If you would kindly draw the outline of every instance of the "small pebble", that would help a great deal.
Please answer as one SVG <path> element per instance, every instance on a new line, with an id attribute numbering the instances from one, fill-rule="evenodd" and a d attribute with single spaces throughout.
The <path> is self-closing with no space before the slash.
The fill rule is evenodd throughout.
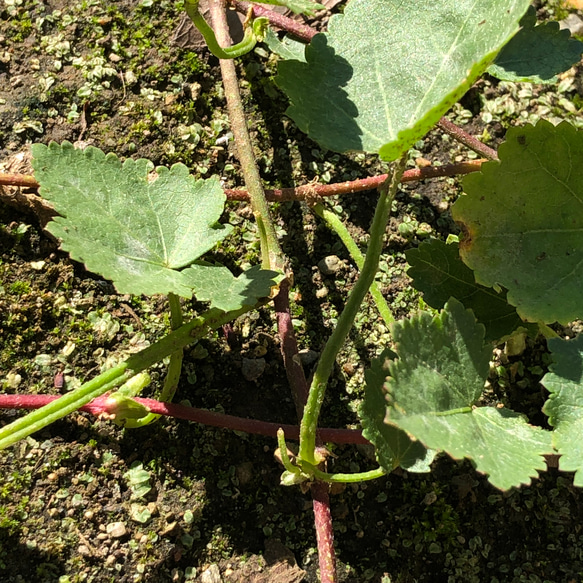
<path id="1" fill-rule="evenodd" d="M 80 545 L 77 550 L 78 550 L 79 555 L 87 557 L 92 555 L 92 553 L 89 548 L 85 545 Z"/>
<path id="2" fill-rule="evenodd" d="M 559 23 L 561 29 L 568 29 L 572 35 L 583 35 L 583 19 L 576 14 L 572 13 Z"/>
<path id="3" fill-rule="evenodd" d="M 175 532 L 178 525 L 177 521 L 174 521 L 169 524 L 161 531 L 159 533 L 160 536 L 163 537 L 173 534 Z"/>
<path id="4" fill-rule="evenodd" d="M 241 365 L 241 371 L 244 378 L 248 381 L 255 381 L 262 375 L 265 370 L 266 366 L 266 362 L 264 358 L 251 359 L 243 358 Z"/>
<path id="5" fill-rule="evenodd" d="M 116 538 L 120 538 L 126 535 L 127 531 L 126 527 L 124 522 L 114 522 L 106 525 L 106 531 L 111 537 Z"/>
<path id="6" fill-rule="evenodd" d="M 222 579 L 220 575 L 220 571 L 217 565 L 213 564 L 207 569 L 202 573 L 200 579 L 201 583 L 222 583 Z"/>
<path id="7" fill-rule="evenodd" d="M 316 296 L 318 299 L 322 299 L 326 297 L 327 296 L 329 292 L 328 288 L 324 286 L 316 291 Z"/>
<path id="8" fill-rule="evenodd" d="M 319 356 L 319 352 L 309 349 L 303 349 L 299 351 L 299 357 L 303 366 L 310 366 L 318 360 Z"/>
<path id="9" fill-rule="evenodd" d="M 321 260 L 318 264 L 318 268 L 323 275 L 332 275 L 339 271 L 343 265 L 342 261 L 335 255 L 330 255 Z"/>

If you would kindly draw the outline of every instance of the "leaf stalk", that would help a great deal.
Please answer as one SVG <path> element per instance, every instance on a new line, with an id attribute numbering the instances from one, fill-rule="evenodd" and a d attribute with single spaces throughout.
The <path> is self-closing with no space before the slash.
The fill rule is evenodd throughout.
<path id="1" fill-rule="evenodd" d="M 325 221 L 329 228 L 335 232 L 344 244 L 360 271 L 363 269 L 365 259 L 359 248 L 346 227 L 336 214 L 327 208 L 322 203 L 318 203 L 312 206 L 312 211 Z M 370 288 L 370 292 L 385 323 L 388 327 L 395 319 L 389 307 L 376 282 L 373 282 Z"/>
<path id="2" fill-rule="evenodd" d="M 300 442 L 299 459 L 315 466 L 318 464 L 315 449 L 317 422 L 326 391 L 326 386 L 337 356 L 352 326 L 361 304 L 373 281 L 377 270 L 382 249 L 385 231 L 393 199 L 396 194 L 399 182 L 405 167 L 406 159 L 404 155 L 393 167 L 383 187 L 379 189 L 379 196 L 371 229 L 370 239 L 363 267 L 359 278 L 355 284 L 348 298 L 344 309 L 338 319 L 337 325 L 328 340 L 324 348 L 312 381 L 300 428 Z"/>
<path id="3" fill-rule="evenodd" d="M 285 260 L 278 241 L 255 158 L 253 146 L 249 135 L 234 62 L 232 60 L 220 59 L 220 65 L 228 112 L 237 152 L 245 184 L 249 194 L 249 198 L 259 231 L 263 268 L 285 272 Z M 220 0 L 210 0 L 211 13 L 217 36 L 223 44 L 227 44 L 230 40 L 225 12 L 225 3 Z"/>
<path id="4" fill-rule="evenodd" d="M 215 329 L 253 309 L 251 305 L 238 310 L 229 312 L 213 309 L 183 325 L 154 344 L 131 356 L 127 360 L 108 370 L 74 390 L 0 429 L 0 449 L 7 447 L 80 408 L 94 399 L 119 386 L 135 375 L 206 335 L 209 329 Z"/>

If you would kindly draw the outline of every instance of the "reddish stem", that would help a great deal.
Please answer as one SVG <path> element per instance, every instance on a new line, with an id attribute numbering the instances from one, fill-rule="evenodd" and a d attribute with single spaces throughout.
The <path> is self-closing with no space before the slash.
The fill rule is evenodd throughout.
<path id="1" fill-rule="evenodd" d="M 329 485 L 324 482 L 316 482 L 311 485 L 310 489 L 313 499 L 313 505 L 319 555 L 319 562 L 321 583 L 337 583 L 336 559 L 334 551 L 334 537 L 329 499 Z"/>
<path id="2" fill-rule="evenodd" d="M 308 397 L 309 387 L 305 377 L 302 365 L 299 356 L 298 347 L 293 327 L 289 304 L 289 293 L 290 285 L 287 279 L 280 286 L 279 293 L 274 299 L 274 306 L 276 313 L 278 324 L 278 331 L 281 342 L 281 350 L 287 377 L 294 399 L 298 419 L 302 418 L 304 406 Z"/>
<path id="3" fill-rule="evenodd" d="M 17 174 L 0 174 L 0 185 L 9 185 L 28 188 L 38 188 L 38 183 L 35 178 L 31 175 Z"/>
<path id="4" fill-rule="evenodd" d="M 466 132 L 458 126 L 444 117 L 442 117 L 437 125 L 445 132 L 458 141 L 489 160 L 499 160 L 498 155 L 496 150 L 491 148 L 473 136 Z"/>
<path id="5" fill-rule="evenodd" d="M 137 402 L 145 406 L 153 413 L 186 420 L 217 427 L 276 438 L 278 428 L 283 428 L 287 439 L 299 439 L 299 427 L 294 425 L 281 424 L 237 417 L 178 404 L 161 402 L 153 399 L 135 398 Z M 57 395 L 0 395 L 0 409 L 37 409 L 59 398 Z M 360 430 L 326 428 L 322 428 L 317 431 L 320 438 L 323 442 L 331 442 L 339 444 L 370 444 L 363 436 Z M 96 416 L 114 413 L 109 397 L 105 395 L 95 399 L 80 409 Z"/>
<path id="6" fill-rule="evenodd" d="M 285 188 L 265 191 L 267 200 L 272 201 L 312 200 L 336 195 L 351 194 L 376 189 L 386 181 L 387 174 L 367 178 L 325 185 L 319 184 L 309 184 L 294 188 Z M 481 159 L 440 166 L 433 166 L 411 169 L 404 172 L 400 182 L 409 182 L 439 177 L 448 177 L 480 171 L 482 163 L 488 161 Z M 225 194 L 229 200 L 248 200 L 248 195 L 245 190 L 233 189 L 225 189 Z"/>
<path id="7" fill-rule="evenodd" d="M 340 194 L 351 194 L 375 189 L 386 180 L 386 174 L 362 179 L 327 185 L 317 184 L 310 184 L 294 188 L 288 188 L 264 191 L 268 201 L 312 200 Z M 402 178 L 402 183 L 439 177 L 460 175 L 479 171 L 483 162 L 488 160 L 475 160 L 453 164 L 411 169 L 405 172 Z M 25 206 L 31 208 L 40 216 L 46 216 L 46 222 L 58 213 L 43 199 L 35 194 L 20 192 L 18 197 L 9 194 L 4 196 L 0 190 L 0 200 L 9 204 L 21 207 Z M 16 186 L 22 186 L 26 184 L 27 188 L 39 188 L 38 182 L 28 175 L 6 174 L 0 174 L 0 184 Z M 247 190 L 233 189 L 225 189 L 226 199 L 245 201 L 250 199 Z"/>
<path id="8" fill-rule="evenodd" d="M 262 5 L 256 4 L 242 0 L 231 0 L 231 4 L 241 13 L 248 14 L 249 9 L 253 7 L 253 14 L 257 17 L 262 16 L 267 18 L 272 25 L 288 32 L 307 43 L 319 32 L 309 26 L 305 25 L 271 10 Z"/>

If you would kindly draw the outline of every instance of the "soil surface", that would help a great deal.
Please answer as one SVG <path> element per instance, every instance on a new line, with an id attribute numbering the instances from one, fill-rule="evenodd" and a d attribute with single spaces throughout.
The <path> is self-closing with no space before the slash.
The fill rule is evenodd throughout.
<path id="1" fill-rule="evenodd" d="M 317 557 L 311 498 L 298 489 L 279 486 L 282 469 L 274 458 L 275 440 L 165 418 L 142 429 L 123 430 L 110 421 L 75 412 L 0 454 L 0 583 L 106 582 L 295 583 L 317 581 Z M 83 142 L 124 157 L 147 158 L 161 166 L 183 161 L 197 177 L 219 176 L 226 187 L 243 186 L 230 137 L 217 60 L 204 51 L 185 48 L 180 2 L 143 0 L 117 1 L 6 0 L 0 11 L 0 163 L 27 170 L 25 155 L 33 142 Z M 380 480 L 338 488 L 330 494 L 341 582 L 574 582 L 583 580 L 583 497 L 569 475 L 551 467 L 528 487 L 501 493 L 467 463 L 440 456 L 429 474 L 393 473 Z M 99 373 L 101 369 L 163 336 L 170 329 L 165 298 L 120 296 L 110 284 L 69 259 L 44 230 L 42 219 L 16 202 L 0 205 L 0 381 L 4 392 L 60 394 Z M 295 410 L 283 367 L 273 310 L 268 306 L 236 321 L 232 335 L 214 334 L 187 350 L 176 401 L 244 417 L 296 424 Z M 277 59 L 261 46 L 237 63 L 263 181 L 270 187 L 341 181 L 378 174 L 381 169 L 374 156 L 341 156 L 324 150 L 301 134 L 285 115 L 286 101 L 273 82 Z M 342 244 L 302 203 L 272 205 L 282 243 L 295 275 L 291 309 L 308 375 L 358 274 Z M 486 76 L 450 113 L 451 120 L 497 147 L 509 126 L 544 117 L 583 126 L 581 68 L 565 73 L 561 88 L 500 83 Z M 397 318 L 417 310 L 421 302 L 407 275 L 404 252 L 428 236 L 444 238 L 457 231 L 448 209 L 461 190 L 455 178 L 405 185 L 397 197 L 378 281 Z M 356 322 L 330 383 L 320 422 L 325 427 L 359 427 L 355 410 L 363 392 L 363 372 L 389 336 L 369 298 Z M 528 339 L 526 351 L 511 357 L 499 346 L 491 379 L 491 398 L 527 415 L 533 424 L 546 423 L 540 411 L 547 396 L 539 381 L 548 369 L 549 355 L 542 339 Z M 247 203 L 228 203 L 223 219 L 236 227 L 233 235 L 210 255 L 233 268 L 259 262 L 259 244 Z M 412 151 L 410 163 L 461 161 L 476 156 L 439 132 L 433 132 Z M 366 193 L 333 201 L 359 244 L 365 245 L 376 194 Z M 335 447 L 330 469 L 336 472 L 367 471 L 377 465 L 368 447 Z M 153 381 L 144 396 L 155 396 L 164 379 L 165 365 L 151 370 Z M 184 302 L 187 317 L 200 312 L 201 304 Z M 555 15 L 554 4 L 539 5 L 539 16 Z M 340 259 L 330 271 L 320 268 L 325 257 Z M 0 414 L 4 425 L 22 414 L 11 411 Z M 578 326 L 556 327 L 562 335 L 572 335 Z"/>

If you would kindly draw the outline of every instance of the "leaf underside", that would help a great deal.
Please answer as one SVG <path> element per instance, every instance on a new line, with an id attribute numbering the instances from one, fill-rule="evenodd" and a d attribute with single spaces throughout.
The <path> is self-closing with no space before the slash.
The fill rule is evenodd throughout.
<path id="1" fill-rule="evenodd" d="M 217 179 L 195 180 L 184 165 L 178 164 L 168 168 L 160 167 L 156 169 L 157 178 L 152 179 L 153 164 L 145 159 L 120 161 L 114 154 L 106 155 L 96 148 L 76 149 L 68 142 L 61 144 L 33 145 L 33 165 L 42 196 L 51 202 L 60 214 L 47 228 L 52 234 L 61 239 L 61 245 L 75 260 L 83 262 L 89 270 L 112 280 L 118 292 L 134 294 L 166 294 L 171 292 L 189 298 L 193 291 L 178 269 L 187 266 L 222 240 L 232 228 L 217 223 L 224 207 L 225 196 Z"/>
<path id="2" fill-rule="evenodd" d="M 579 335 L 574 340 L 566 340 L 555 338 L 548 341 L 554 362 L 549 368 L 550 372 L 545 375 L 541 382 L 551 393 L 543 409 L 544 413 L 549 416 L 549 422 L 554 428 L 552 433 L 554 445 L 560 455 L 559 462 L 560 469 L 564 471 L 575 471 L 574 486 L 583 487 L 583 442 L 581 438 L 583 434 L 583 336 Z"/>
<path id="3" fill-rule="evenodd" d="M 553 83 L 557 81 L 557 75 L 568 70 L 572 66 L 580 61 L 583 50 L 583 43 L 570 37 L 569 29 L 560 30 L 559 23 L 555 22 L 548 22 L 536 26 L 536 10 L 531 6 L 521 22 L 522 27 L 516 35 L 505 45 L 498 55 L 493 65 L 489 66 L 488 73 L 504 81 L 542 83 Z"/>
<path id="4" fill-rule="evenodd" d="M 289 97 L 292 104 L 287 113 L 301 129 L 322 146 L 338 152 L 357 151 L 377 153 L 386 161 L 394 160 L 424 135 L 490 65 L 498 51 L 518 29 L 518 23 L 528 6 L 528 0 L 445 0 L 438 2 L 415 0 L 397 3 L 387 0 L 354 0 L 347 5 L 343 15 L 334 15 L 330 20 L 328 33 L 316 35 L 306 50 L 306 63 L 293 60 L 280 62 L 276 81 Z"/>
<path id="5" fill-rule="evenodd" d="M 477 282 L 488 287 L 499 285 L 508 289 L 507 298 L 523 319 L 548 323 L 570 321 L 583 317 L 583 303 L 580 298 L 583 287 L 583 167 L 583 133 L 564 121 L 556 127 L 546 121 L 541 121 L 536 125 L 509 129 L 506 142 L 499 149 L 500 162 L 490 162 L 483 165 L 480 173 L 466 176 L 463 184 L 466 196 L 461 196 L 452 207 L 453 218 L 462 225 L 464 236 L 460 244 L 460 254 L 463 260 L 475 273 Z"/>
<path id="6" fill-rule="evenodd" d="M 413 286 L 423 292 L 423 297 L 428 305 L 436 309 L 441 309 L 450 297 L 455 297 L 467 308 L 473 311 L 478 321 L 486 327 L 485 339 L 488 342 L 498 340 L 510 334 L 517 328 L 524 325 L 515 308 L 506 302 L 506 292 L 498 293 L 492 289 L 476 284 L 473 271 L 464 264 L 459 255 L 458 244 L 448 244 L 436 239 L 421 243 L 418 248 L 406 250 L 406 257 L 410 267 L 406 273 L 413 279 Z"/>
<path id="7" fill-rule="evenodd" d="M 444 310 L 434 317 L 424 311 L 411 319 L 395 323 L 392 331 L 399 358 L 388 363 L 388 377 L 385 382 L 385 423 L 400 428 L 429 448 L 444 451 L 456 459 L 470 458 L 478 471 L 488 474 L 489 480 L 496 487 L 505 489 L 525 483 L 546 467 L 543 454 L 552 452 L 550 433 L 527 424 L 521 416 L 509 410 L 490 407 L 472 408 L 481 394 L 488 374 L 492 349 L 483 345 L 484 327 L 476 322 L 472 312 L 464 309 L 460 302 L 452 298 L 447 303 Z"/>

